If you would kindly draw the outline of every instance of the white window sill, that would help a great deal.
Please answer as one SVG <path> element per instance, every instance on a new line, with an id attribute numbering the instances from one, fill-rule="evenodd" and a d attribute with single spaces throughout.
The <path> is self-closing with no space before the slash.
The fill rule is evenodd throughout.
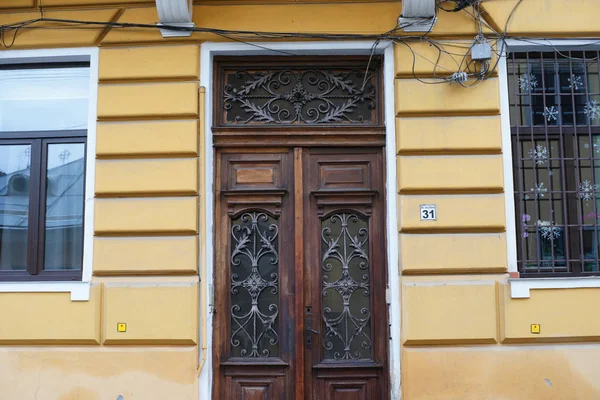
<path id="1" fill-rule="evenodd" d="M 584 288 L 600 288 L 600 277 L 563 277 L 559 278 L 523 278 L 509 279 L 511 294 L 511 298 L 530 298 L 530 290 L 535 289 L 561 289 Z"/>
<path id="2" fill-rule="evenodd" d="M 9 282 L 2 282 L 0 285 L 0 293 L 45 293 L 49 292 L 64 293 L 71 293 L 71 301 L 88 301 L 90 297 L 90 282 Z"/>

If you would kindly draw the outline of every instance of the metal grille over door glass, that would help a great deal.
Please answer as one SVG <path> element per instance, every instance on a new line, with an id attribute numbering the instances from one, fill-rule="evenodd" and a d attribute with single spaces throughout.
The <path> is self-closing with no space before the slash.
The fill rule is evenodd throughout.
<path id="1" fill-rule="evenodd" d="M 368 247 L 368 221 L 357 214 L 343 213 L 335 213 L 321 222 L 322 250 L 322 293 L 323 315 L 323 343 L 325 360 L 341 360 L 372 359 L 371 348 L 370 270 Z"/>
<path id="2" fill-rule="evenodd" d="M 279 353 L 278 316 L 279 312 L 279 294 L 278 283 L 279 279 L 278 232 L 277 220 L 263 212 L 246 212 L 232 220 L 231 269 L 231 357 L 259 358 L 264 357 L 277 357 Z"/>
<path id="3" fill-rule="evenodd" d="M 599 51 L 562 51 L 558 52 L 532 52 L 511 54 L 508 61 L 510 112 L 514 165 L 515 200 L 517 219 L 519 268 L 522 276 L 570 276 L 599 274 L 598 252 L 600 216 L 600 91 L 598 69 Z"/>
<path id="4" fill-rule="evenodd" d="M 266 65 L 262 68 L 254 68 L 250 65 L 224 67 L 222 72 L 223 80 L 222 96 L 219 100 L 223 111 L 220 124 L 224 126 L 249 125 L 352 125 L 374 126 L 380 124 L 379 95 L 376 89 L 379 84 L 379 69 L 375 67 L 381 61 L 375 56 L 370 64 L 368 60 L 350 62 L 347 66 L 325 66 L 320 68 L 310 65 L 292 67 L 288 65 Z"/>

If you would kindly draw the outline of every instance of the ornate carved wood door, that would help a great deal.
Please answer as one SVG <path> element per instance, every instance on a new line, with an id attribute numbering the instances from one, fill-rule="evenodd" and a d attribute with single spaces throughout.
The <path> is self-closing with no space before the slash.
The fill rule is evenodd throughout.
<path id="1" fill-rule="evenodd" d="M 257 60 L 250 58 L 216 60 L 214 125 L 216 210 L 214 349 L 214 399 L 376 400 L 389 398 L 388 381 L 388 344 L 387 307 L 385 301 L 386 277 L 384 199 L 384 133 L 379 86 L 380 73 L 374 56 L 371 67 L 369 58 L 350 57 L 338 62 L 334 59 L 274 58 Z"/>
<path id="2" fill-rule="evenodd" d="M 383 200 L 383 149 L 319 148 L 296 148 L 249 150 L 226 149 L 218 151 L 218 199 L 215 338 L 219 345 L 215 361 L 219 371 L 215 380 L 215 399 L 383 399 L 387 397 L 387 341 L 385 291 L 386 284 Z"/>

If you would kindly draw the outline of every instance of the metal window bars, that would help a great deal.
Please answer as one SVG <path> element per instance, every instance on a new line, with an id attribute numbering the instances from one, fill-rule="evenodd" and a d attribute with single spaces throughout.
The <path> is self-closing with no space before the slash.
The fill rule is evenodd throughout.
<path id="1" fill-rule="evenodd" d="M 508 61 L 509 91 L 517 231 L 518 263 L 521 277 L 600 275 L 599 247 L 600 205 L 600 110 L 599 51 L 561 51 L 557 52 L 517 52 L 510 55 Z"/>

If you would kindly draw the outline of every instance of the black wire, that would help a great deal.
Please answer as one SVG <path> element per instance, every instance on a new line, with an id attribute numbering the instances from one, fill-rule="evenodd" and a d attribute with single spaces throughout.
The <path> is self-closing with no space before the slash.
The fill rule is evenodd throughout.
<path id="1" fill-rule="evenodd" d="M 0 33 L 1 41 L 5 48 L 9 48 L 13 46 L 20 29 L 92 29 L 89 27 L 101 27 L 121 29 L 167 29 L 175 31 L 208 33 L 270 51 L 287 55 L 296 55 L 290 52 L 272 49 L 249 41 L 291 39 L 373 40 L 366 76 L 377 47 L 382 40 L 389 40 L 395 43 L 404 45 L 410 50 L 413 59 L 411 68 L 413 77 L 419 81 L 428 84 L 439 84 L 454 80 L 450 77 L 437 75 L 442 54 L 449 56 L 456 64 L 459 71 L 466 71 L 467 76 L 476 78 L 474 84 L 478 84 L 482 80 L 487 78 L 496 70 L 502 52 L 498 53 L 495 48 L 501 41 L 504 47 L 509 24 L 522 0 L 518 1 L 511 11 L 502 34 L 495 32 L 482 18 L 479 8 L 475 6 L 472 14 L 466 7 L 478 4 L 480 0 L 436 0 L 436 16 L 429 18 L 416 18 L 405 24 L 397 24 L 394 28 L 379 34 L 348 34 L 280 32 L 229 30 L 199 27 L 186 27 L 166 25 L 94 21 L 87 21 L 67 19 L 45 18 L 43 14 L 42 5 L 40 1 L 41 18 L 0 26 Z M 492 45 L 492 50 L 499 56 L 492 68 L 489 62 L 482 63 L 479 69 L 474 68 L 480 62 L 469 60 L 470 50 L 476 42 L 464 47 L 465 51 L 460 53 L 448 51 L 444 45 L 433 39 L 427 37 L 432 31 L 433 23 L 428 31 L 420 35 L 398 35 L 399 30 L 418 24 L 436 19 L 438 10 L 453 11 L 442 6 L 442 4 L 451 1 L 458 4 L 456 8 L 465 5 L 461 9 L 473 18 L 478 25 L 478 36 L 476 40 L 481 40 L 482 22 L 495 34 L 490 36 L 496 41 Z M 434 62 L 420 55 L 424 59 L 433 64 L 433 77 L 426 81 L 417 76 L 415 69 L 417 53 L 413 50 L 409 43 L 415 41 L 424 41 L 435 47 L 437 51 L 437 58 Z M 14 31 L 12 42 L 8 46 L 5 41 L 5 34 L 9 31 Z M 34 26 L 40 22 L 43 22 L 51 26 Z M 447 47 L 457 47 L 454 43 Z"/>

